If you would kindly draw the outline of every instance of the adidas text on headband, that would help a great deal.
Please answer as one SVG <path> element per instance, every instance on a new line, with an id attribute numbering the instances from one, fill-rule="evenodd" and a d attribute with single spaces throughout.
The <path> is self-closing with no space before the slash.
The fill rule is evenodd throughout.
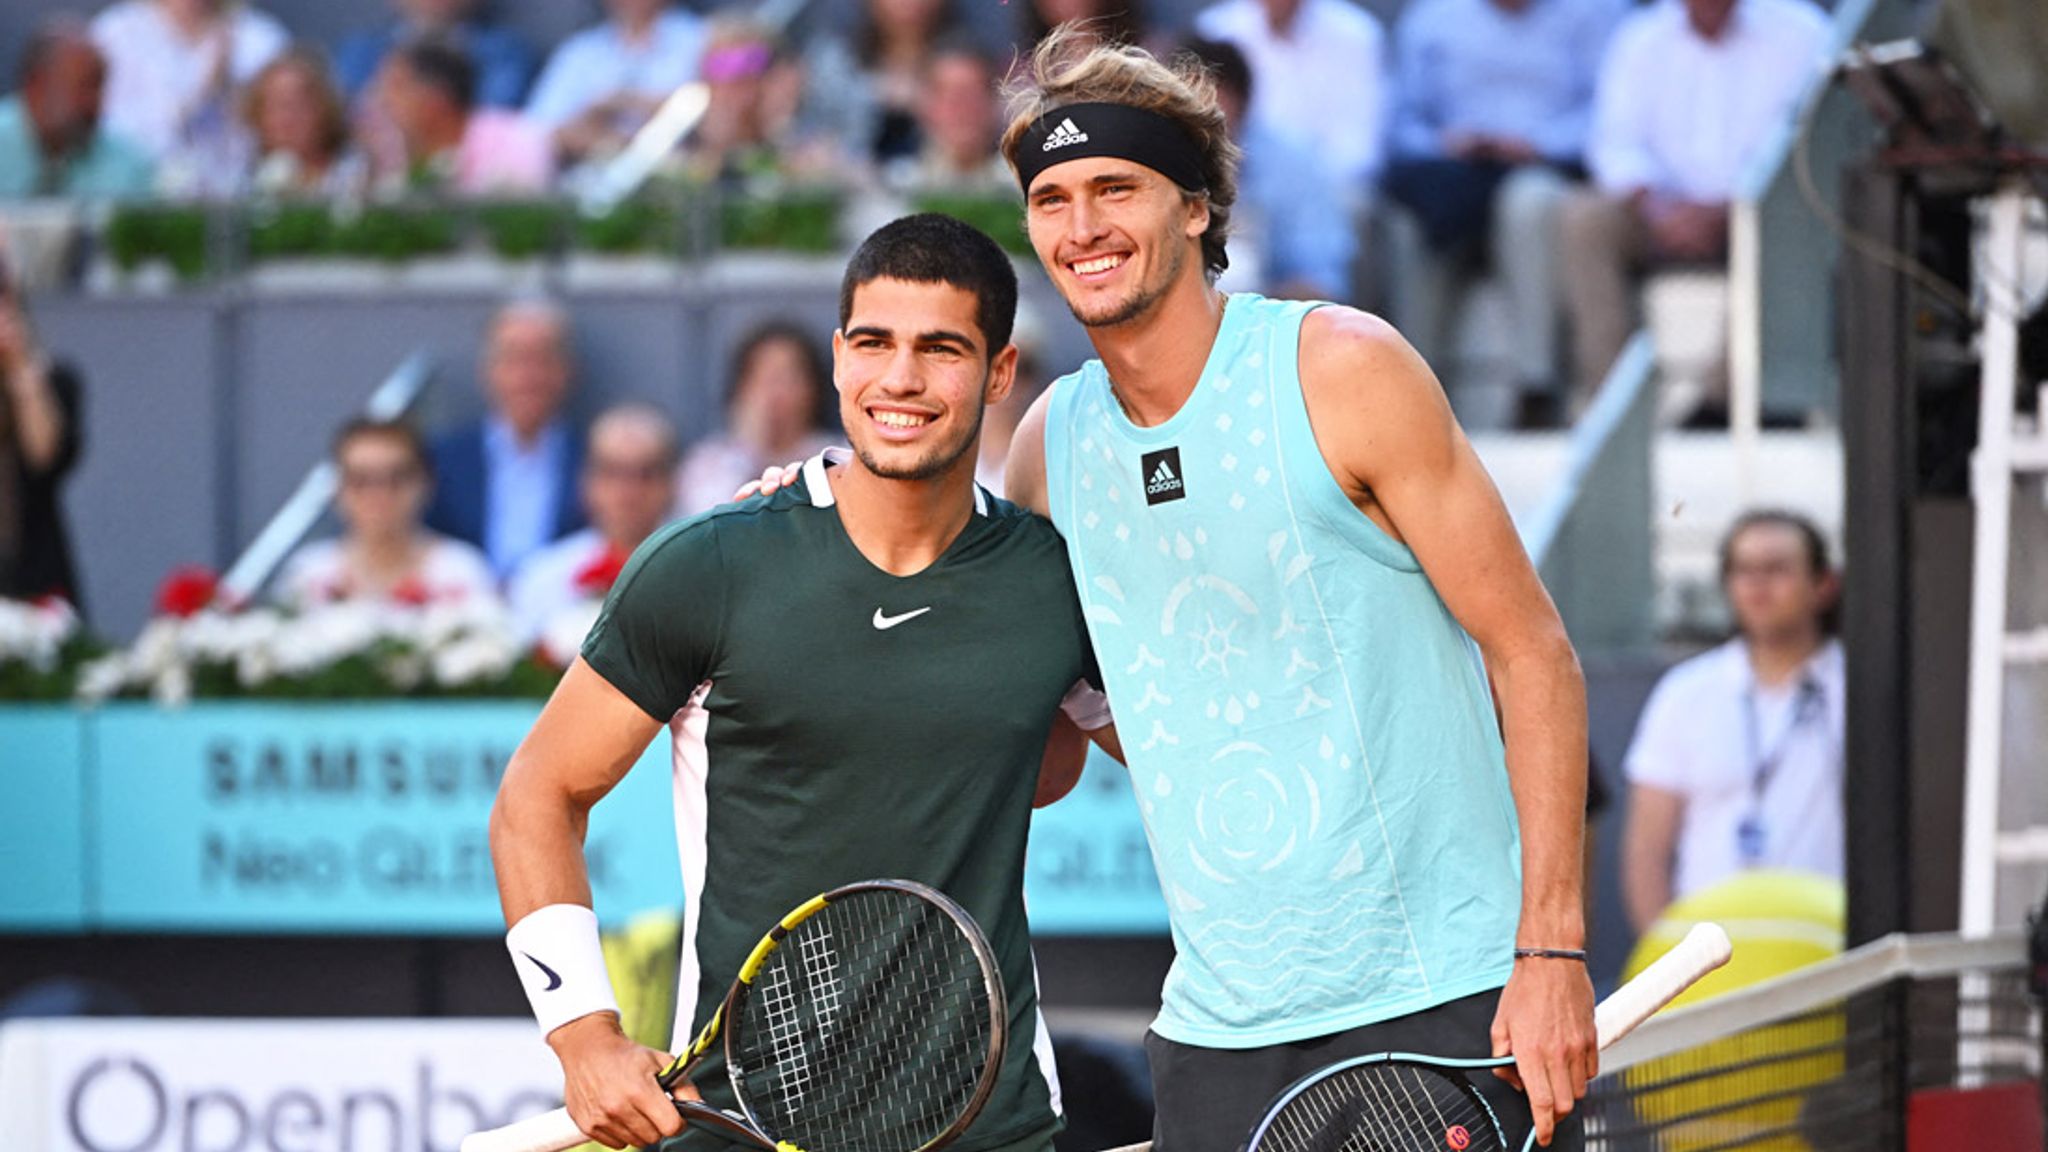
<path id="1" fill-rule="evenodd" d="M 1049 167 L 1083 157 L 1113 157 L 1129 160 L 1159 172 L 1184 190 L 1197 193 L 1207 189 L 1200 151 L 1184 126 L 1165 116 L 1132 106 L 1107 103 L 1078 103 L 1057 108 L 1039 117 L 1018 141 L 1014 160 L 1021 185 L 1028 196 L 1033 180 Z"/>

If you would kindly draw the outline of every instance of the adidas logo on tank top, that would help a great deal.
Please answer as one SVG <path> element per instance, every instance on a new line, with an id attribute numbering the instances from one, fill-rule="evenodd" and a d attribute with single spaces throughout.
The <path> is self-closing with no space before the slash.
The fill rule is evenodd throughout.
<path id="1" fill-rule="evenodd" d="M 1184 498 L 1186 494 L 1184 483 L 1181 477 L 1181 462 L 1179 449 L 1174 447 L 1143 455 L 1141 459 L 1141 472 L 1145 478 L 1145 489 L 1148 506 Z"/>

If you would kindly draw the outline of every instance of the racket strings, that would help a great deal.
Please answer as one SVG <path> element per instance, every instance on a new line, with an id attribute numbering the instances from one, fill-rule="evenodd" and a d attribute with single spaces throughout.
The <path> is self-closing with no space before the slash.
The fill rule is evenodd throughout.
<path id="1" fill-rule="evenodd" d="M 770 1135 L 818 1152 L 902 1152 L 923 1146 L 949 1129 L 975 1096 L 987 1064 L 994 1030 L 988 977 L 972 942 L 943 910 L 907 892 L 878 888 L 837 899 L 796 927 L 764 967 L 733 1025 L 729 1046 L 735 1081 L 749 1110 Z"/>
<path id="2" fill-rule="evenodd" d="M 1252 1152 L 1505 1152 L 1505 1141 L 1490 1109 L 1464 1077 L 1428 1066 L 1395 1060 L 1350 1067 L 1317 1081 L 1292 1096 L 1263 1125 Z"/>

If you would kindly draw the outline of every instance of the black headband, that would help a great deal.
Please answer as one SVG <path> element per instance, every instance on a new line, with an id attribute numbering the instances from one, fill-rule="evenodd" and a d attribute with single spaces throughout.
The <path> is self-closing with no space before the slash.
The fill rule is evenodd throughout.
<path id="1" fill-rule="evenodd" d="M 1034 177 L 1053 165 L 1083 157 L 1113 157 L 1129 160 L 1159 172 L 1184 190 L 1201 193 L 1207 189 L 1200 150 L 1183 125 L 1165 116 L 1136 107 L 1110 103 L 1080 103 L 1060 107 L 1039 117 L 1018 142 L 1014 160 L 1022 188 L 1028 194 Z"/>

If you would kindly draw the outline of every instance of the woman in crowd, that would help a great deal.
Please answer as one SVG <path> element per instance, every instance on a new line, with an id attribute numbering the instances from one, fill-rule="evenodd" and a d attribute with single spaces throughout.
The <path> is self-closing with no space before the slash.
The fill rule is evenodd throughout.
<path id="1" fill-rule="evenodd" d="M 432 484 L 428 452 L 416 431 L 402 422 L 357 419 L 344 426 L 334 442 L 333 459 L 340 473 L 337 508 L 345 529 L 341 537 L 304 545 L 287 560 L 278 580 L 277 599 L 288 608 L 305 608 L 344 601 L 367 600 L 414 606 L 497 597 L 488 562 L 476 548 L 424 529 L 422 516 Z"/>
<path id="2" fill-rule="evenodd" d="M 345 198 L 363 193 L 368 173 L 362 158 L 352 149 L 347 110 L 322 57 L 314 51 L 295 46 L 269 63 L 255 75 L 247 89 L 242 110 L 244 121 L 256 144 L 256 163 L 251 178 L 251 190 L 259 195 L 297 197 Z"/>
<path id="3" fill-rule="evenodd" d="M 816 37 L 805 57 L 809 83 L 805 120 L 819 130 L 838 137 L 848 156 L 878 167 L 916 156 L 922 144 L 917 114 L 925 71 L 935 48 L 958 29 L 959 20 L 952 0 L 865 0 L 851 44 L 833 37 Z"/>
<path id="4" fill-rule="evenodd" d="M 691 515 L 730 500 L 734 491 L 768 466 L 808 457 L 832 441 L 826 427 L 832 407 L 829 369 L 821 354 L 799 326 L 775 320 L 750 332 L 738 349 L 726 402 L 727 430 L 698 442 L 685 456 L 678 471 L 677 511 L 683 515 Z"/>

